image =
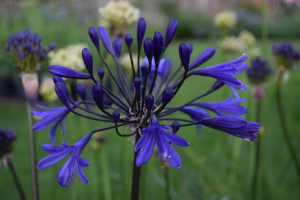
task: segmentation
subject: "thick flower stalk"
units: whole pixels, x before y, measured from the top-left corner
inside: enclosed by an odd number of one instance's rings
[[[92,120],[110,123],[112,125],[102,129],[92,131],[87,135],[91,135],[95,132],[111,129],[115,129],[117,135],[124,137],[134,136],[136,145],[135,146],[132,189],[132,199],[138,199],[141,165],[147,163],[152,155],[155,146],[157,146],[161,160],[161,165],[168,163],[175,168],[180,168],[182,163],[179,155],[172,146],[177,145],[181,147],[189,146],[188,142],[180,136],[179,128],[193,125],[198,126],[206,126],[248,140],[256,141],[255,133],[259,132],[259,124],[247,121],[240,116],[229,116],[224,113],[238,115],[245,114],[248,110],[236,104],[245,100],[243,99],[228,99],[223,102],[212,103],[208,102],[195,102],[225,85],[230,86],[238,98],[237,92],[233,89],[246,90],[248,86],[233,76],[243,71],[247,65],[244,61],[248,58],[243,56],[232,61],[205,68],[195,69],[215,55],[215,48],[209,47],[203,52],[190,64],[190,56],[192,52],[192,45],[184,43],[179,45],[179,56],[181,61],[178,65],[178,69],[170,76],[172,64],[171,60],[162,57],[175,33],[177,26],[177,21],[172,19],[167,29],[165,37],[159,31],[155,32],[153,38],[144,38],[146,23],[144,17],[138,20],[137,33],[138,55],[143,47],[146,56],[141,64],[138,56],[138,60],[130,63],[137,63],[137,70],[133,65],[131,80],[125,77],[119,63],[119,56],[121,52],[121,44],[113,44],[119,39],[114,39],[112,44],[107,31],[102,26],[98,27],[98,34],[95,28],[90,27],[89,35],[96,48],[98,53],[106,68],[106,73],[113,81],[119,91],[114,92],[102,83],[104,73],[103,69],[97,70],[99,77],[94,76],[92,53],[87,49],[83,50],[83,58],[88,74],[60,65],[51,65],[48,70],[55,76],[55,89],[58,96],[65,106],[58,108],[52,108],[39,114],[44,117],[33,126],[34,130],[42,130],[56,120],[51,133],[55,135],[55,130],[58,124],[65,118],[68,113],[73,113]],[[184,83],[191,76],[207,76],[216,79],[215,83],[205,94],[200,94],[186,103],[176,106],[169,106],[169,103],[173,100]],[[62,78],[81,79],[89,79],[95,83],[92,89],[94,101],[88,101],[83,98],[77,102],[73,100]],[[65,142],[60,149],[67,148],[66,152],[56,156],[56,152],[49,152],[55,161],[60,160],[68,155],[75,155],[73,166],[80,154],[70,147],[78,145],[67,146]],[[102,44],[115,61],[117,74],[114,74],[112,69],[107,63],[100,48],[99,36]],[[182,118],[170,118],[168,115],[177,112],[183,112],[189,115],[192,119]],[[127,34],[124,39],[131,58],[132,35]],[[119,126],[131,126],[132,131],[123,133],[118,130]],[[206,110],[212,110],[220,116],[209,116]],[[85,140],[84,145],[90,139],[85,135],[80,141]],[[74,171],[66,172],[69,177],[73,177]],[[107,105],[106,97],[114,104]],[[70,186],[66,180],[63,185],[59,182],[61,186]],[[98,109],[94,110],[89,105],[96,105]],[[85,146],[80,145],[80,153]],[[51,166],[46,164],[43,168]],[[74,180],[68,178],[69,182]],[[81,179],[86,182],[85,178]]]

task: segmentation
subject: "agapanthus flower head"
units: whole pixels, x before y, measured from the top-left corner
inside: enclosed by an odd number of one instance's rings
[[[234,27],[236,23],[237,19],[237,16],[235,12],[231,11],[222,11],[217,14],[214,19],[214,23],[216,27],[224,29],[229,29]]]
[[[273,54],[275,58],[275,62],[277,67],[282,71],[289,70],[294,66],[295,62],[299,60],[300,59],[300,55],[299,51],[295,50],[292,44],[291,44],[287,42],[283,42],[283,43],[273,45]]]
[[[110,87],[95,79],[92,75],[58,65],[49,66],[49,71],[58,77],[54,79],[57,94],[65,106],[58,108],[50,109],[40,116],[45,117],[34,125],[34,129],[41,130],[56,120],[54,130],[69,112],[97,121],[110,123],[113,125],[92,131],[89,134],[114,128],[118,136],[125,137],[135,136],[135,151],[139,151],[134,164],[138,166],[148,162],[153,153],[154,146],[157,146],[162,164],[168,162],[172,167],[179,168],[182,161],[172,145],[189,146],[188,142],[179,136],[183,127],[195,125],[200,132],[204,125],[240,137],[255,140],[254,133],[258,132],[259,125],[249,122],[238,116],[228,116],[223,113],[238,115],[244,114],[247,110],[237,104],[245,99],[231,99],[221,102],[195,102],[226,84],[230,86],[234,92],[235,96],[239,96],[234,89],[246,90],[248,86],[233,76],[240,73],[248,66],[245,62],[247,56],[243,56],[231,61],[204,68],[195,69],[213,56],[216,48],[210,47],[203,52],[190,64],[190,57],[192,50],[192,45],[183,43],[178,47],[178,54],[182,62],[171,76],[172,60],[164,58],[164,53],[176,30],[177,22],[171,21],[165,37],[159,32],[155,32],[152,42],[154,48],[151,48],[151,38],[144,39],[146,27],[146,22],[144,18],[140,18],[137,27],[137,47],[129,49],[129,61],[135,66],[130,66],[125,76],[117,55],[123,50],[113,46],[107,32],[103,26],[98,28],[102,44],[115,61],[114,71],[106,61],[100,47],[98,51],[107,71],[107,80],[111,80],[115,87]],[[178,97],[177,93],[188,78],[193,75],[213,77],[216,81],[204,94],[200,94],[191,100],[181,105],[171,106],[172,100]],[[92,89],[94,101],[83,100],[74,102],[70,97],[67,87],[61,79],[65,77],[75,79],[89,79],[95,83]],[[192,119],[165,117],[178,111],[188,114]],[[74,166],[79,156],[73,157],[73,152],[77,152],[73,147],[72,151],[66,151],[72,160],[66,166]],[[142,61],[138,58],[134,61],[132,54],[135,48],[140,56],[141,50],[145,51],[146,56]],[[126,125],[132,129],[132,133],[120,133],[117,127]],[[206,109],[211,110],[223,116],[210,117]],[[72,177],[75,171],[67,172]],[[58,155],[53,150],[53,158]],[[64,144],[63,148],[72,147]],[[108,106],[106,99],[111,102]],[[165,131],[171,129],[173,133]],[[132,75],[127,76],[131,71]],[[177,76],[177,72],[182,74]],[[165,38],[167,42],[163,43]],[[144,48],[140,47],[144,44]]]
[[[13,148],[13,144],[17,137],[16,133],[10,128],[7,130],[4,128],[0,128],[0,159],[6,154],[10,153],[11,152]]]
[[[249,66],[247,69],[247,75],[251,83],[255,85],[258,85],[264,82],[266,82],[265,81],[271,73],[271,69],[268,64],[268,62],[264,60],[260,57],[257,57],[251,60],[250,68]]]
[[[5,48],[7,52],[10,57],[12,62],[24,72],[27,73],[34,73],[37,69],[38,71],[39,67],[44,60],[47,53],[54,50],[56,45],[55,43],[51,43],[49,47],[50,48],[44,48],[41,44],[41,36],[37,34],[36,33],[32,34],[29,29],[24,29],[24,31],[9,36],[7,45],[5,43]]]

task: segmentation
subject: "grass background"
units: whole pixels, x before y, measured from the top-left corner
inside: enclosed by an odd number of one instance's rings
[[[254,155],[254,142],[249,142],[209,128],[204,128],[204,135],[197,135],[195,127],[186,127],[179,130],[178,134],[190,142],[190,147],[176,148],[182,160],[182,165],[180,169],[168,168],[160,168],[158,157],[152,156],[149,163],[142,167],[140,200],[166,199],[166,169],[168,173],[170,186],[170,195],[172,199],[249,199]],[[56,181],[56,174],[64,161],[44,170],[38,170],[40,193],[40,199],[104,199],[109,200],[126,199],[130,198],[133,151],[133,146],[130,140],[118,137],[113,130],[104,131],[106,142],[98,153],[88,143],[81,156],[89,160],[90,165],[84,170],[90,182],[87,186],[76,176],[71,190],[59,187]],[[295,170],[284,141],[280,126],[275,101],[274,77],[270,77],[266,85],[266,96],[262,102],[261,131],[262,158],[258,185],[258,199],[298,199],[298,184]],[[26,108],[23,102],[0,101],[0,126],[11,127],[18,133],[18,137],[13,154],[13,160],[28,199],[31,199],[29,159],[28,130],[26,115]],[[287,124],[297,153],[300,149],[299,143],[300,137],[298,132],[300,115],[298,100],[300,95],[297,89],[300,83],[300,76],[298,71],[292,71],[289,80],[282,87],[282,95]],[[196,96],[207,91],[214,81],[212,78],[202,77],[193,77],[185,82],[181,90],[171,102],[171,105],[181,104]],[[108,124],[88,120],[69,114],[66,121],[67,127],[68,143],[72,144],[91,130],[104,127]],[[18,199],[18,194],[16,190],[10,173],[1,164],[0,169],[0,199]],[[245,91],[238,91],[241,96],[249,100],[241,104],[249,109],[249,113],[244,116],[249,121],[254,121],[254,103],[251,97],[251,86],[243,73],[239,78],[244,79],[250,90]],[[37,155],[38,160],[48,155],[39,146],[51,142],[48,136],[50,128],[36,133]],[[178,46],[182,41],[174,41],[165,53],[165,57],[172,58],[174,71],[179,64]],[[217,46],[215,41],[198,41],[183,41],[192,42],[194,46],[192,61],[201,51],[210,46]],[[225,92],[229,97],[230,93],[229,87],[225,86],[223,88],[205,97],[200,101],[222,101]],[[217,51],[216,55],[201,67],[221,63],[220,51]],[[271,46],[273,42],[268,42],[268,60],[272,66]],[[299,41],[291,40],[295,47],[299,49],[300,45]],[[185,117],[183,113],[175,113],[172,117]],[[93,58],[99,61],[100,57]]]

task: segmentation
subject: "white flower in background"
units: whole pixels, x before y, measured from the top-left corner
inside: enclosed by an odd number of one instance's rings
[[[56,93],[55,90],[55,85],[53,81],[52,77],[46,77],[48,78],[44,78],[41,84],[39,91],[40,94],[43,98],[45,100],[48,102],[52,102],[56,100],[58,98]]]
[[[82,50],[88,46],[85,44],[80,43],[78,44],[70,45],[65,48],[59,50],[55,52],[49,53],[48,56],[50,60],[50,65],[62,65],[79,71],[83,71],[85,68],[85,66],[82,57]]]
[[[254,35],[251,32],[244,30],[241,32],[240,32],[239,36],[244,42],[247,47],[248,48],[252,46],[256,43],[256,39]]]
[[[130,55],[127,53],[123,55],[119,60],[121,66],[124,67],[125,70],[131,72],[132,72],[132,68],[131,64]],[[137,69],[137,58],[138,58],[137,54],[133,54],[132,57],[135,69],[136,71]],[[140,64],[143,60],[142,57],[141,59],[140,57]]]
[[[215,16],[214,21],[215,26],[224,29],[229,29],[235,26],[237,20],[237,16],[235,12],[231,11],[222,11]]]
[[[223,50],[229,53],[235,53],[239,51],[245,50],[246,46],[244,42],[241,38],[233,36],[228,36],[221,41],[220,46]]]
[[[132,5],[127,1],[109,1],[104,7],[100,7],[99,9],[100,19],[100,26],[102,26],[108,30],[120,29],[122,30],[134,24],[138,21],[140,13],[140,10]]]

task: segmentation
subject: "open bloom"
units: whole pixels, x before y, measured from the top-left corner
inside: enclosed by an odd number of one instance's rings
[[[60,143],[64,146],[55,146],[48,144],[41,145],[46,152],[52,154],[40,160],[38,164],[38,169],[44,169],[49,167],[55,164],[70,155],[69,157],[60,169],[57,175],[57,180],[60,186],[70,188],[73,182],[75,175],[76,168],[78,175],[83,182],[87,184],[89,183],[87,178],[83,171],[82,167],[87,167],[90,163],[85,159],[79,157],[82,151],[92,136],[92,131],[87,134],[73,145],[68,145],[64,142]]]
[[[161,164],[163,165],[163,160],[167,160],[169,164],[175,168],[180,168],[181,164],[181,160],[180,157],[176,151],[171,145],[172,143],[181,147],[185,146],[189,146],[189,143],[184,139],[177,135],[166,132],[164,129],[171,129],[171,127],[164,125],[160,125],[155,115],[152,115],[150,121],[149,126],[142,130],[143,135],[140,139],[135,146],[135,151],[141,149],[136,160],[136,165],[139,166],[143,164],[148,162],[153,153],[154,147],[156,143],[158,149],[161,160]]]

